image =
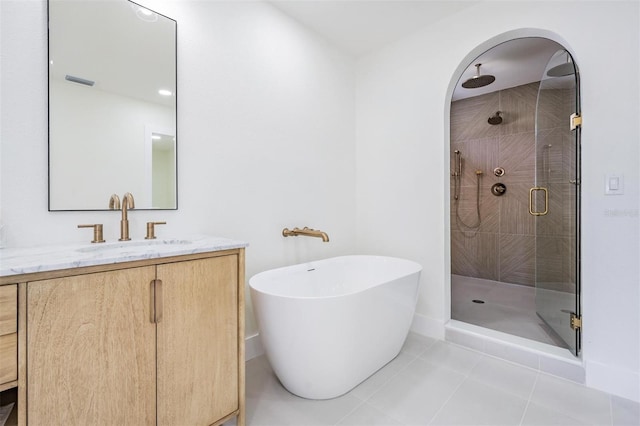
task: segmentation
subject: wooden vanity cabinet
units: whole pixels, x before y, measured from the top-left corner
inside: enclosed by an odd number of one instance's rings
[[[17,284],[0,286],[0,392],[17,386],[17,293]]]
[[[11,284],[0,285],[0,406],[4,406],[17,401],[18,372],[18,285],[13,283]],[[7,426],[13,426],[17,424],[18,414],[17,407],[15,403],[6,423]]]
[[[244,424],[244,296],[244,250],[238,249],[219,254],[191,255],[186,258],[156,259],[156,264],[27,282],[27,423],[35,425],[204,425],[218,424],[238,415],[238,425]]]

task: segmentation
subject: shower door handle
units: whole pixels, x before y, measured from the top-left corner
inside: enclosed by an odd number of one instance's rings
[[[545,216],[548,212],[548,192],[547,188],[543,187],[531,187],[529,193],[529,213],[534,216]],[[533,206],[534,202],[534,193],[538,191],[544,191],[544,211],[540,212],[534,210]]]

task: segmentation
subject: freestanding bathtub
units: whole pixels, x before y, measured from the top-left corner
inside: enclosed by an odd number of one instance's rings
[[[391,257],[357,255],[338,257],[266,271],[255,275],[249,281],[251,295],[262,341],[267,356],[275,373],[286,389],[299,396],[311,399],[327,399],[339,396],[349,391],[398,355],[410,329],[416,305],[421,266],[415,262]]]

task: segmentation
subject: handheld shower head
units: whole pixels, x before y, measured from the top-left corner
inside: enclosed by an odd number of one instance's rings
[[[501,113],[501,111],[497,111],[494,115],[488,118],[488,123],[491,125],[498,125],[502,123],[503,119],[500,115]]]

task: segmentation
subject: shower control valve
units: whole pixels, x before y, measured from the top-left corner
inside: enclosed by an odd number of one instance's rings
[[[505,194],[507,189],[505,185],[502,183],[497,183],[493,185],[492,184],[491,190],[492,194],[496,196],[501,196]]]
[[[505,175],[505,171],[504,168],[500,167],[496,167],[493,171],[494,175],[498,177],[501,177]]]

